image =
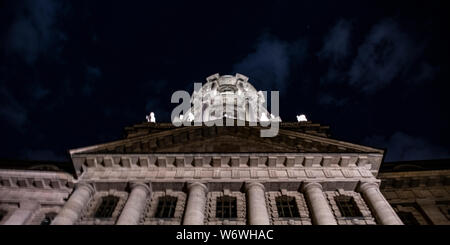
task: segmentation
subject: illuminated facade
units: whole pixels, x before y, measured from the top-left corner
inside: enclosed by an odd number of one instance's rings
[[[414,223],[413,218],[420,224],[435,224],[430,218],[423,222],[413,209],[405,203],[412,203],[412,197],[404,202],[399,201],[398,187],[383,184],[381,192],[379,172],[384,154],[383,150],[336,140],[329,137],[328,127],[302,120],[298,122],[281,122],[280,118],[269,113],[262,105],[264,97],[247,80],[244,75],[222,76],[217,74],[208,78],[206,84],[202,87],[201,102],[195,103],[200,93],[194,93],[191,109],[179,119],[193,125],[176,127],[171,123],[146,122],[125,128],[126,138],[117,141],[70,150],[71,164],[68,170],[50,163],[45,164],[0,169],[0,224],[45,224],[64,225],[81,224],[204,225],[234,224],[265,225],[321,225],[382,224],[397,225]],[[438,178],[441,198],[434,203],[444,210],[445,200],[449,201],[448,170],[442,170]],[[260,125],[262,121],[279,122],[279,131],[275,137],[261,137],[260,133],[265,127]],[[236,126],[193,126],[195,118],[201,118],[203,122],[232,119]],[[387,172],[380,175],[387,180],[406,178],[411,182],[411,178]],[[232,115],[211,110],[222,105],[232,107]],[[197,115],[193,105],[200,105],[201,116]],[[428,209],[428,214],[436,217],[436,209]],[[448,216],[439,220],[441,224],[448,223]],[[424,198],[428,194],[407,189],[413,193],[422,193]],[[427,188],[419,184],[413,188]],[[237,126],[239,121],[246,126]]]

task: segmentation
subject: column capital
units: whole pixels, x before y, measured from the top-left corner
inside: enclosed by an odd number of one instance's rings
[[[89,183],[83,182],[79,182],[81,183],[77,183],[75,187],[77,187],[74,189],[80,189],[82,188],[88,190],[90,196],[93,197],[91,196],[95,193],[95,189],[93,185]]]
[[[380,184],[377,182],[361,182],[358,184],[357,191],[358,192],[363,192],[370,188],[374,188],[378,189]]]
[[[304,182],[301,187],[302,192],[304,192],[312,188],[320,188],[318,189],[323,190],[322,184],[321,184],[317,182]]]
[[[265,188],[263,184],[259,182],[246,182],[245,185],[245,190],[247,191],[251,188],[255,186],[260,187],[264,192],[265,190]]]
[[[136,188],[140,187],[144,188],[147,194],[149,194],[151,191],[150,186],[148,184],[140,182],[131,182],[129,185],[131,189],[131,191]]]
[[[198,186],[202,188],[205,192],[208,192],[208,187],[204,184],[200,182],[191,182],[193,183],[188,183],[187,187],[189,191],[190,190],[194,187]]]

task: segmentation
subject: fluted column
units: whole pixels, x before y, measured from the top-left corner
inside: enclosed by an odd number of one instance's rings
[[[82,183],[77,185],[76,189],[66,203],[63,208],[55,218],[51,225],[73,225],[80,217],[82,209],[86,206],[95,191],[93,187],[89,184]]]
[[[338,225],[327,200],[324,195],[321,184],[312,182],[313,183],[306,183],[303,187],[303,192],[306,194],[306,198],[309,202],[312,215],[312,219],[315,225]]]
[[[246,184],[246,189],[248,200],[248,209],[249,225],[270,225],[270,221],[266,205],[265,190],[264,186],[260,183],[255,182],[251,182]]]
[[[150,193],[150,188],[146,185],[142,183],[131,184],[131,192],[127,201],[125,205],[117,222],[117,225],[136,225],[139,223],[139,219],[145,207],[147,197]]]
[[[204,215],[206,204],[206,195],[208,191],[207,187],[204,184],[196,182],[189,185],[188,188],[189,194],[184,217],[183,221],[183,225],[203,225],[204,221],[205,213]]]
[[[363,195],[364,199],[375,215],[377,219],[381,224],[386,225],[401,225],[403,224],[401,220],[382,194],[377,183],[372,183],[366,182],[368,183],[363,183],[359,186],[359,190]]]

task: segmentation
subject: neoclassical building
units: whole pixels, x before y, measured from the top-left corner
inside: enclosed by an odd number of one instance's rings
[[[328,127],[308,121],[282,122],[280,118],[269,113],[263,106],[264,96],[253,87],[244,75],[222,76],[217,74],[208,78],[203,87],[192,96],[192,108],[178,118],[184,125],[177,127],[170,123],[145,122],[125,128],[126,135],[122,140],[70,150],[71,164],[45,162],[3,161],[0,167],[0,224],[9,225],[35,224],[70,225],[84,224],[101,225],[268,225],[368,225],[437,224],[448,224],[449,178],[448,170],[433,171],[435,182],[429,182],[430,173],[421,174],[390,171],[379,174],[384,154],[383,150],[341,141],[330,138]],[[417,200],[436,193],[426,192],[428,184],[439,185],[440,197],[430,204],[429,196],[427,212],[421,212],[421,206],[417,207]],[[262,123],[279,123],[278,135],[272,137],[261,137],[261,131],[269,128]],[[233,121],[235,126],[210,126],[205,122]],[[220,106],[227,107],[233,112],[215,110]],[[381,175],[386,179],[380,191]],[[396,182],[403,178],[401,186]],[[195,119],[202,120],[199,126]]]

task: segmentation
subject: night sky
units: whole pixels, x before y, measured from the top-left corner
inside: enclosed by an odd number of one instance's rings
[[[392,161],[446,158],[450,156],[449,79],[449,11],[442,2],[418,1],[285,1],[281,2],[243,1],[104,1],[12,0],[0,2],[0,121],[1,137],[0,158],[67,161],[69,149],[102,143],[122,138],[124,127],[143,122],[150,111],[155,111],[157,122],[169,122],[171,110],[177,105],[169,103],[172,93],[177,90],[192,92],[194,82],[205,82],[205,78],[216,73],[233,75],[237,72],[246,75],[258,90],[280,90],[280,115],[283,121],[296,121],[296,115],[303,113],[313,122],[331,126],[332,138],[387,149],[386,161]]]

